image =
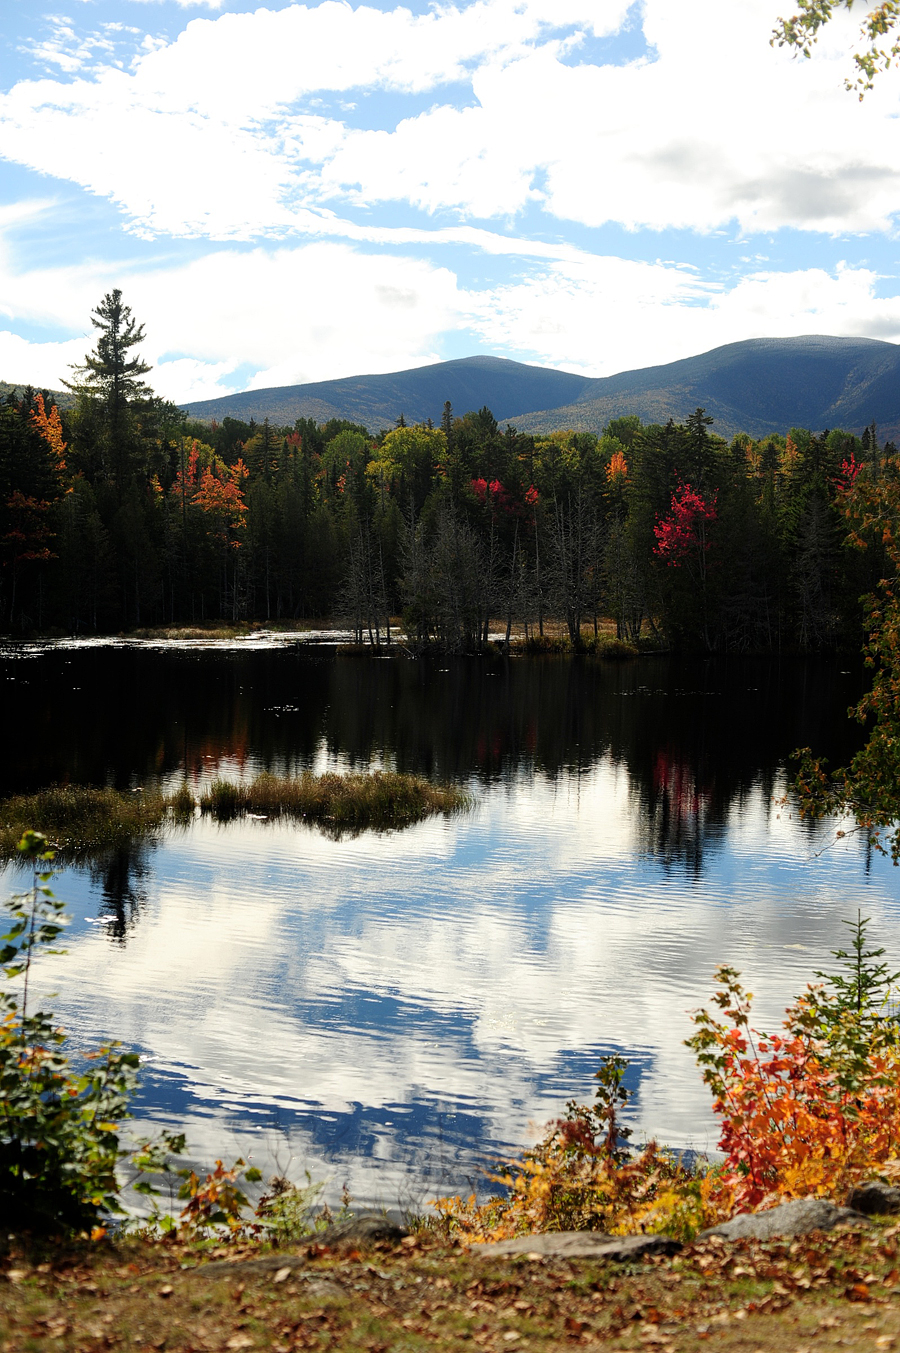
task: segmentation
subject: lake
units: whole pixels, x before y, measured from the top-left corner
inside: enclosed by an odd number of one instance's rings
[[[57,877],[73,918],[66,957],[42,959],[40,981],[78,1046],[117,1037],[146,1058],[136,1118],[186,1130],[192,1158],[206,1165],[242,1154],[269,1171],[326,1179],[333,1198],[345,1182],[358,1202],[417,1208],[435,1194],[484,1188],[481,1168],[493,1155],[519,1149],[571,1098],[590,1098],[599,1057],[612,1051],[629,1057],[636,1135],[703,1150],[715,1146],[716,1130],[705,1089],[683,1043],[718,962],[734,964],[757,995],[759,1023],[768,1028],[847,934],[840,922],[862,909],[895,966],[900,968],[900,874],[856,836],[834,841],[834,823],[813,830],[778,800],[786,791],[791,750],[808,743],[839,764],[861,737],[845,710],[864,688],[862,665],[844,660],[710,660],[649,657],[620,664],[561,659],[368,659],[265,636],[229,644],[74,643],[6,646],[0,651],[5,717],[1,794],[66,780],[127,788],[274,772],[390,767],[463,783],[476,796],[473,811],[389,833],[330,838],[316,829],[249,820],[222,826],[204,820]],[[2,881],[7,894],[23,875],[9,866]]]

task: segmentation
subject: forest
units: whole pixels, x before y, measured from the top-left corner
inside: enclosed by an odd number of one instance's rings
[[[115,290],[92,313],[97,345],[72,375],[73,408],[60,411],[45,392],[7,393],[0,409],[0,630],[11,635],[117,633],[161,625],[332,620],[354,631],[358,641],[388,644],[399,637],[418,650],[432,643],[452,652],[478,651],[492,634],[539,639],[562,632],[576,650],[611,619],[621,640],[702,652],[819,652],[861,646],[864,596],[885,573],[884,551],[876,538],[854,550],[844,504],[862,467],[871,482],[894,476],[898,451],[870,426],[861,437],[839,430],[785,429],[784,436],[720,438],[702,408],[681,424],[647,425],[625,411],[599,435],[566,431],[533,437],[499,425],[487,407],[459,414],[445,403],[440,423],[408,426],[399,410],[396,426],[374,435],[353,422],[301,419],[289,427],[239,422],[197,423],[153,392],[137,349],[145,333]]]

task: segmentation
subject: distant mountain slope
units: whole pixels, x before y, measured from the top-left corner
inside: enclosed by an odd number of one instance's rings
[[[322,423],[333,416],[366,425],[372,432],[392,427],[401,412],[409,423],[440,420],[445,401],[450,400],[457,415],[487,404],[499,421],[505,421],[511,414],[567,404],[578,398],[591,381],[583,376],[493,357],[475,356],[402,371],[251,391],[211,400],[190,402],[184,406],[192,416],[206,420],[229,417],[260,422],[267,416],[275,424],[291,424],[299,417],[311,417]]]
[[[869,339],[819,336],[778,339],[757,339],[726,345],[696,357],[589,381],[575,401],[538,412],[520,411],[510,419],[521,431],[539,433],[562,427],[598,432],[614,417],[635,412],[646,422],[681,421],[699,405],[715,418],[715,431],[729,437],[742,430],[756,437],[798,426],[819,430],[837,427],[856,431],[875,420],[884,436],[897,440],[900,435],[900,345]]]
[[[74,406],[75,398],[72,392],[48,390],[47,392],[60,409],[67,409]],[[20,399],[27,385],[11,383],[0,380],[0,400],[5,400],[11,393],[16,399]],[[33,389],[38,390],[42,388],[34,385]]]

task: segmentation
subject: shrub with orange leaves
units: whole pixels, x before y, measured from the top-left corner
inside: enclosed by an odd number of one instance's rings
[[[782,1033],[762,1036],[750,1026],[752,995],[744,990],[734,969],[724,966],[717,970],[719,989],[713,999],[725,1020],[705,1010],[694,1013],[696,1032],[688,1042],[714,1095],[714,1109],[723,1121],[719,1146],[726,1156],[725,1166],[717,1175],[711,1204],[720,1214],[763,1207],[783,1198],[823,1195],[842,1197],[854,1185],[894,1158],[900,1148],[900,1053],[895,1023],[841,997],[841,993],[812,986],[787,1010]]]
[[[447,1232],[469,1244],[540,1231],[601,1230],[611,1233],[664,1232],[686,1239],[737,1210],[754,1210],[787,1198],[820,1195],[844,1197],[853,1185],[876,1174],[900,1178],[900,1033],[887,1004],[900,973],[889,973],[881,959],[884,949],[867,949],[866,918],[849,924],[854,935],[850,949],[832,951],[844,967],[844,975],[814,974],[825,982],[811,987],[787,1010],[782,1034],[760,1035],[750,1024],[752,996],[742,988],[737,970],[723,966],[716,971],[719,989],[713,999],[725,1019],[702,1009],[694,1014],[696,1031],[688,1042],[713,1093],[725,1162],[711,1169],[691,1170],[654,1142],[632,1155],[619,1117],[629,1098],[623,1083],[627,1062],[617,1057],[604,1059],[594,1106],[568,1103],[566,1117],[553,1123],[543,1141],[491,1179],[508,1190],[480,1205],[475,1198],[444,1198],[433,1203]]]

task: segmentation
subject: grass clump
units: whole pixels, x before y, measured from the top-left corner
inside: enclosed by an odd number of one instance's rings
[[[612,636],[598,635],[585,641],[585,651],[599,658],[618,660],[632,659],[640,656],[640,651],[637,646],[627,641]]]
[[[302,820],[338,829],[383,829],[408,825],[437,813],[453,813],[469,807],[472,798],[457,787],[435,785],[420,777],[392,772],[345,775],[331,773],[285,778],[265,773],[246,785],[217,779],[198,800],[186,782],[169,795],[156,790],[127,791],[76,785],[57,786],[0,801],[0,858],[16,858],[18,841],[33,822],[39,821],[55,849],[67,856],[85,856],[155,834],[169,822],[187,823],[198,809],[222,823],[247,815]]]
[[[419,777],[388,771],[380,771],[367,774],[342,775],[333,773],[317,775],[308,772],[298,777],[281,777],[265,773],[246,785],[220,780],[214,782],[200,800],[201,811],[222,822],[247,814],[268,818],[282,817],[354,827],[384,828],[411,823],[437,813],[453,813],[469,806],[471,797],[457,787],[435,785]]]
[[[573,651],[568,637],[564,635],[531,634],[525,640],[517,642],[511,645],[512,649],[530,656],[569,654]]]
[[[0,802],[0,855],[7,859],[16,857],[18,841],[34,822],[41,822],[43,830],[57,849],[67,854],[89,853],[147,835],[158,829],[167,817],[170,798],[158,791],[123,792],[112,788],[77,785],[59,785],[32,794],[15,796]]]

